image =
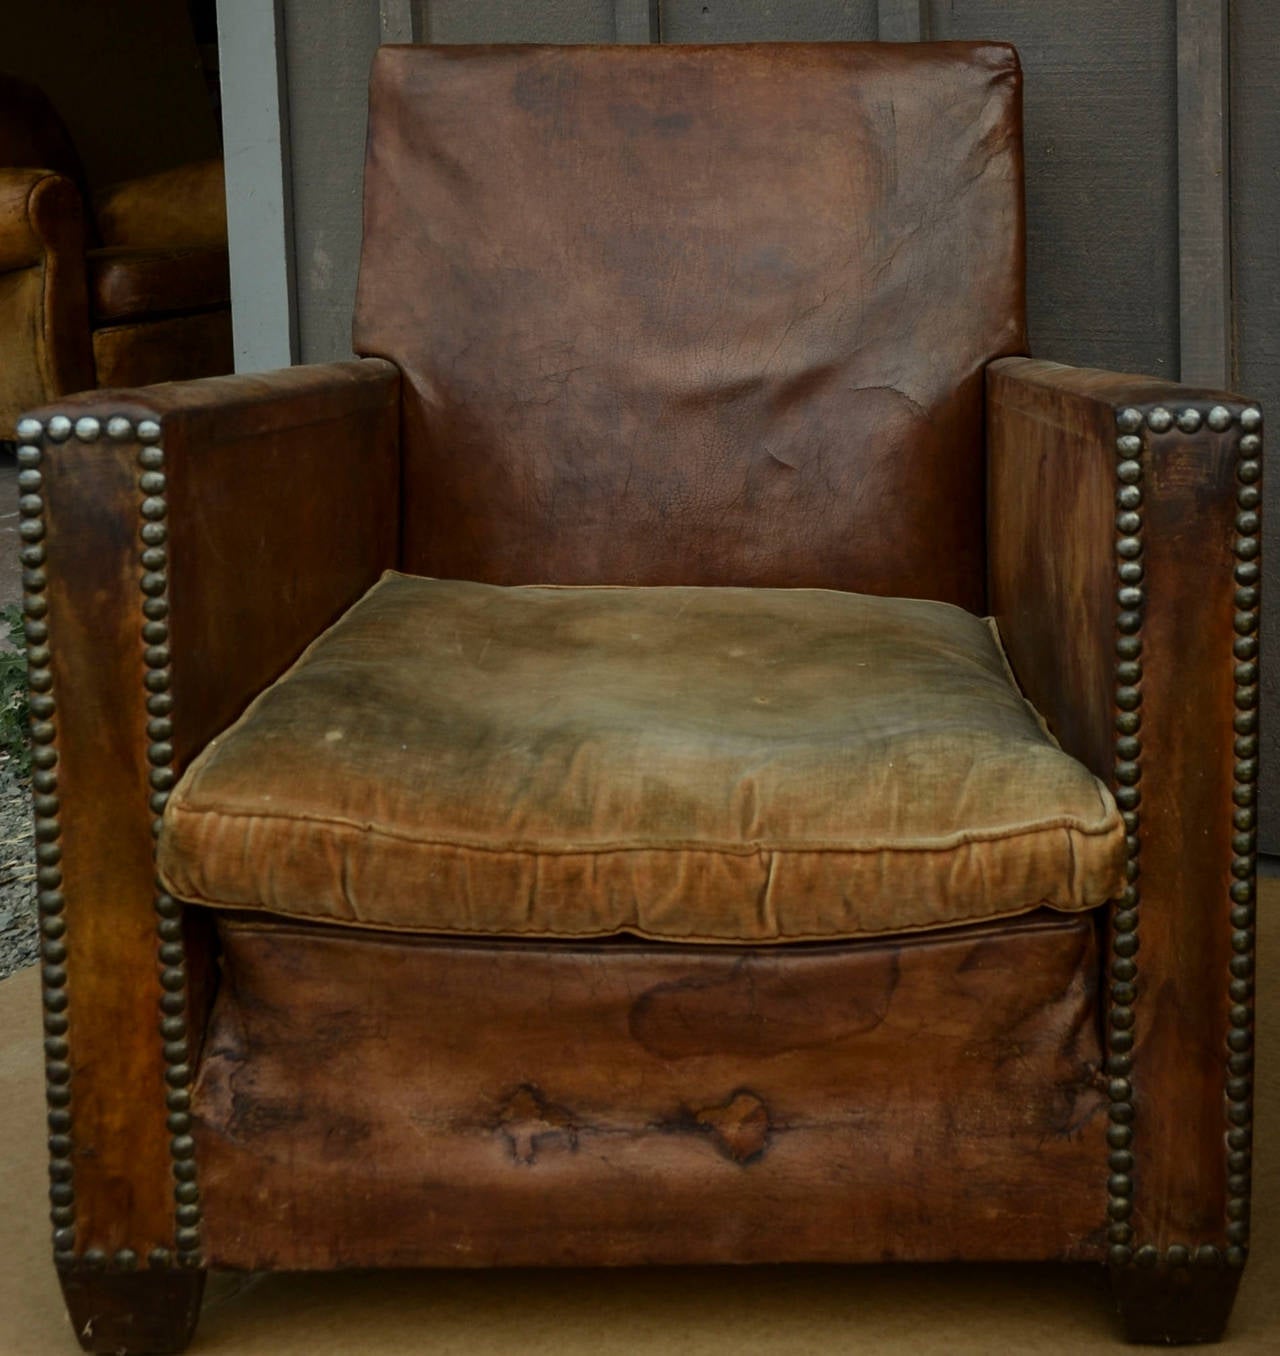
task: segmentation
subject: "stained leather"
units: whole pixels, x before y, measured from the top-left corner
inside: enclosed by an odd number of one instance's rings
[[[1010,46],[964,43],[908,46],[840,44],[689,47],[383,47],[374,59],[355,349],[395,360],[405,375],[405,569],[492,582],[819,586],[939,598],[981,610],[983,597],[982,369],[991,358],[1025,349],[1019,62]]]
[[[21,412],[66,391],[74,391],[93,384],[84,262],[86,228],[79,189],[69,177],[43,169],[0,167],[0,436],[10,437]]]
[[[86,203],[83,170],[71,140],[52,105],[36,86],[0,72],[0,436],[9,436],[22,413],[59,397],[94,386],[140,384],[224,373],[232,369],[225,211],[221,161],[182,166],[108,189],[100,197],[101,238]],[[174,317],[159,328],[137,322],[157,316]]]
[[[1132,1225],[1138,1238],[1206,1237],[1225,1247],[1242,1204],[1238,1173],[1223,1150],[1223,1051],[1247,1051],[1252,1017],[1239,998],[1239,976],[1252,973],[1256,778],[1262,745],[1256,716],[1259,588],[1254,515],[1260,507],[1258,447],[1246,448],[1239,413],[1251,403],[1237,393],[1042,361],[1006,360],[988,371],[991,607],[999,619],[1014,670],[1067,749],[1115,785],[1128,761],[1135,875],[1121,902],[1139,907],[1137,970],[1139,1041],[1130,1077],[1135,1105],[1159,1109],[1147,1121],[1160,1127],[1152,1141],[1139,1137]],[[1133,531],[1141,588],[1137,651],[1121,649],[1118,613],[1134,601],[1117,595],[1118,537]],[[1143,415],[1160,407],[1174,414],[1196,410],[1199,427],[1144,427],[1122,458],[1138,462],[1138,479],[1118,480],[1118,414],[1134,408]],[[1137,689],[1128,732],[1117,728],[1120,682]],[[1233,1119],[1248,1111],[1246,1091],[1227,1102]],[[1216,429],[1207,415],[1219,405],[1233,417]]]
[[[229,304],[230,296],[228,255],[225,248],[199,248],[140,249],[111,247],[90,251],[87,258],[91,307],[96,322],[111,322],[176,312],[200,310]]]
[[[180,769],[395,560],[399,375],[387,363],[351,361],[123,390],[79,392],[32,413],[46,424],[52,415],[156,421],[163,429],[166,553],[165,644],[173,659],[166,692],[152,689],[158,653],[141,649],[145,594],[140,591],[140,444],[103,437],[87,444],[74,436],[46,451],[41,468],[48,574],[47,619],[58,677],[56,791],[60,808],[58,862],[68,935],[78,937],[66,1012],[77,1033],[76,1097],[93,1111],[75,1121],[77,1248],[131,1244],[143,1251],[174,1244],[171,1136],[162,1116],[148,1115],[139,1087],[162,1088],[171,1051],[152,1038],[158,1001],[152,819],[156,779],[147,748],[162,738]],[[189,911],[183,925],[193,1057],[207,1000],[217,982],[216,945],[198,911]],[[50,773],[36,766],[36,794],[49,791]]]
[[[61,241],[82,245],[85,229],[79,192],[73,181],[58,173],[36,168],[0,167],[0,273],[41,264],[48,249]]]
[[[152,249],[204,247],[225,249],[227,242],[226,206],[223,161],[216,159],[186,164],[114,185],[94,195],[94,214],[103,244]]]
[[[167,888],[189,901],[410,931],[572,937],[629,932],[670,941],[771,942],[903,932],[1016,914],[1044,904],[1071,911],[1099,905],[1120,887],[1124,829],[1109,791],[1053,743],[1012,684],[988,625],[953,605],[816,590],[500,587],[389,574],[187,770],[166,807],[158,861]]]
[[[185,381],[216,374],[229,374],[235,365],[230,308],[223,307],[196,313],[111,323],[92,332],[92,346],[97,382],[104,387],[146,386],[158,382]]]
[[[221,985],[190,1102],[202,1198],[201,1243],[208,1266],[239,1269],[395,1266],[714,1264],[877,1261],[894,1258],[1105,1261],[1106,1086],[1096,1009],[1099,940],[1090,917],[1041,914],[924,937],[799,947],[702,948],[635,942],[583,943],[413,938],[219,915]],[[704,1350],[742,1351],[711,1340]]]

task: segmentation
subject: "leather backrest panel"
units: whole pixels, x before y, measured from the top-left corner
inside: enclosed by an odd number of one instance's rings
[[[982,398],[984,365],[1025,348],[1020,74],[1014,50],[998,44],[792,44],[700,47],[385,47],[374,60],[365,195],[365,235],[355,321],[356,351],[392,359],[404,372],[404,560],[408,571],[493,582],[813,586],[932,597],[978,609],[984,604]]]
[[[82,165],[65,126],[47,96],[35,85],[0,70],[0,166],[10,168],[40,168],[55,171],[71,178],[83,189],[85,180]]]

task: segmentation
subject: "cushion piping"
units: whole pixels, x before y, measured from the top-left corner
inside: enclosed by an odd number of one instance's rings
[[[785,856],[813,853],[855,856],[894,852],[944,852],[973,843],[1012,841],[1061,829],[1088,837],[1106,837],[1119,822],[1118,813],[1090,826],[1070,815],[1047,818],[1021,828],[982,831],[962,830],[943,838],[862,842],[789,842],[786,846],[763,842],[725,844],[701,840],[667,840],[657,843],[638,841],[551,845],[502,844],[468,841],[458,837],[431,838],[342,817],[218,809],[185,801],[176,804],[171,818],[189,814],[202,818],[218,814],[222,818],[339,827],[427,847],[444,847],[469,852],[537,856],[596,855],[642,852],[700,853],[737,857],[752,856],[764,852]]]
[[[515,928],[424,928],[383,921],[373,917],[352,919],[276,907],[261,910],[262,916],[302,920],[322,926],[329,925],[351,930],[370,929],[409,936],[540,938],[574,940],[634,935],[648,941],[667,941],[740,946],[754,949],[774,943],[809,942],[846,943],[965,927],[972,923],[995,922],[1025,915],[1043,907],[1067,916],[1079,916],[1098,906],[1067,908],[1041,900],[996,913],[971,914],[935,922],[905,924],[886,931],[851,933],[829,932],[775,932],[764,942],[725,934],[656,932],[632,925],[590,930]],[[182,896],[188,902],[204,907],[239,912],[248,906],[189,894]]]

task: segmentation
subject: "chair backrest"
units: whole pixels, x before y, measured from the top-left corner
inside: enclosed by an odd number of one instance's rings
[[[36,85],[0,70],[0,168],[34,168],[51,170],[69,176],[84,192],[85,176],[79,157],[62,120],[45,94]]]
[[[633,47],[383,47],[374,62],[365,188],[365,232],[354,328],[356,351],[392,359],[404,372],[404,569],[425,574],[497,582],[814,586],[939,598],[979,610],[984,602],[983,368],[992,358],[1025,351],[1020,73],[1015,51],[1006,45],[952,43]]]

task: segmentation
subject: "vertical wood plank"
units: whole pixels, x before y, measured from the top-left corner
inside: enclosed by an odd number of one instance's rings
[[[661,41],[661,21],[659,0],[614,0],[615,26],[615,41],[622,43],[656,43]]]
[[[929,0],[878,0],[878,39],[887,42],[908,42],[926,40],[929,35]]]
[[[1176,119],[1176,0],[1072,0],[1068,24],[1062,7],[1029,0],[931,0],[931,33],[936,39],[1001,39],[1016,43],[1023,63],[1030,349],[1035,356],[1070,363],[1177,378],[1178,372],[1178,263]]]
[[[1280,6],[1273,0],[1231,0],[1230,89],[1231,220],[1235,354],[1239,390],[1261,403],[1270,429],[1263,442],[1274,453],[1280,416],[1280,220],[1280,173],[1277,168],[1277,150],[1280,146],[1280,90],[1275,55],[1280,49]],[[1259,805],[1260,848],[1267,854],[1280,854],[1280,661],[1274,638],[1280,635],[1280,590],[1275,584],[1274,562],[1280,561],[1280,474],[1265,474],[1262,521],[1264,573],[1262,596],[1262,691]]]
[[[416,8],[412,0],[379,0],[379,41],[383,44],[411,44],[419,41]]]
[[[380,39],[380,13],[373,0],[306,0],[305,5],[286,0],[284,40],[288,62],[288,114],[291,188],[294,217],[292,244],[296,273],[299,361],[315,363],[351,354],[351,319],[362,237],[362,189],[370,64]]]
[[[448,43],[609,43],[617,40],[618,12],[625,8],[638,10],[647,6],[648,0],[627,6],[615,0],[415,0],[418,41]]]
[[[661,0],[661,33],[663,42],[682,43],[777,41],[874,41],[877,37],[877,0],[750,0]]]
[[[1178,0],[1177,57],[1180,371],[1183,381],[1226,386],[1234,383],[1232,343],[1228,118],[1228,0]]]
[[[218,29],[235,364],[237,372],[262,370],[291,365],[298,354],[284,36],[283,0],[218,0]]]

